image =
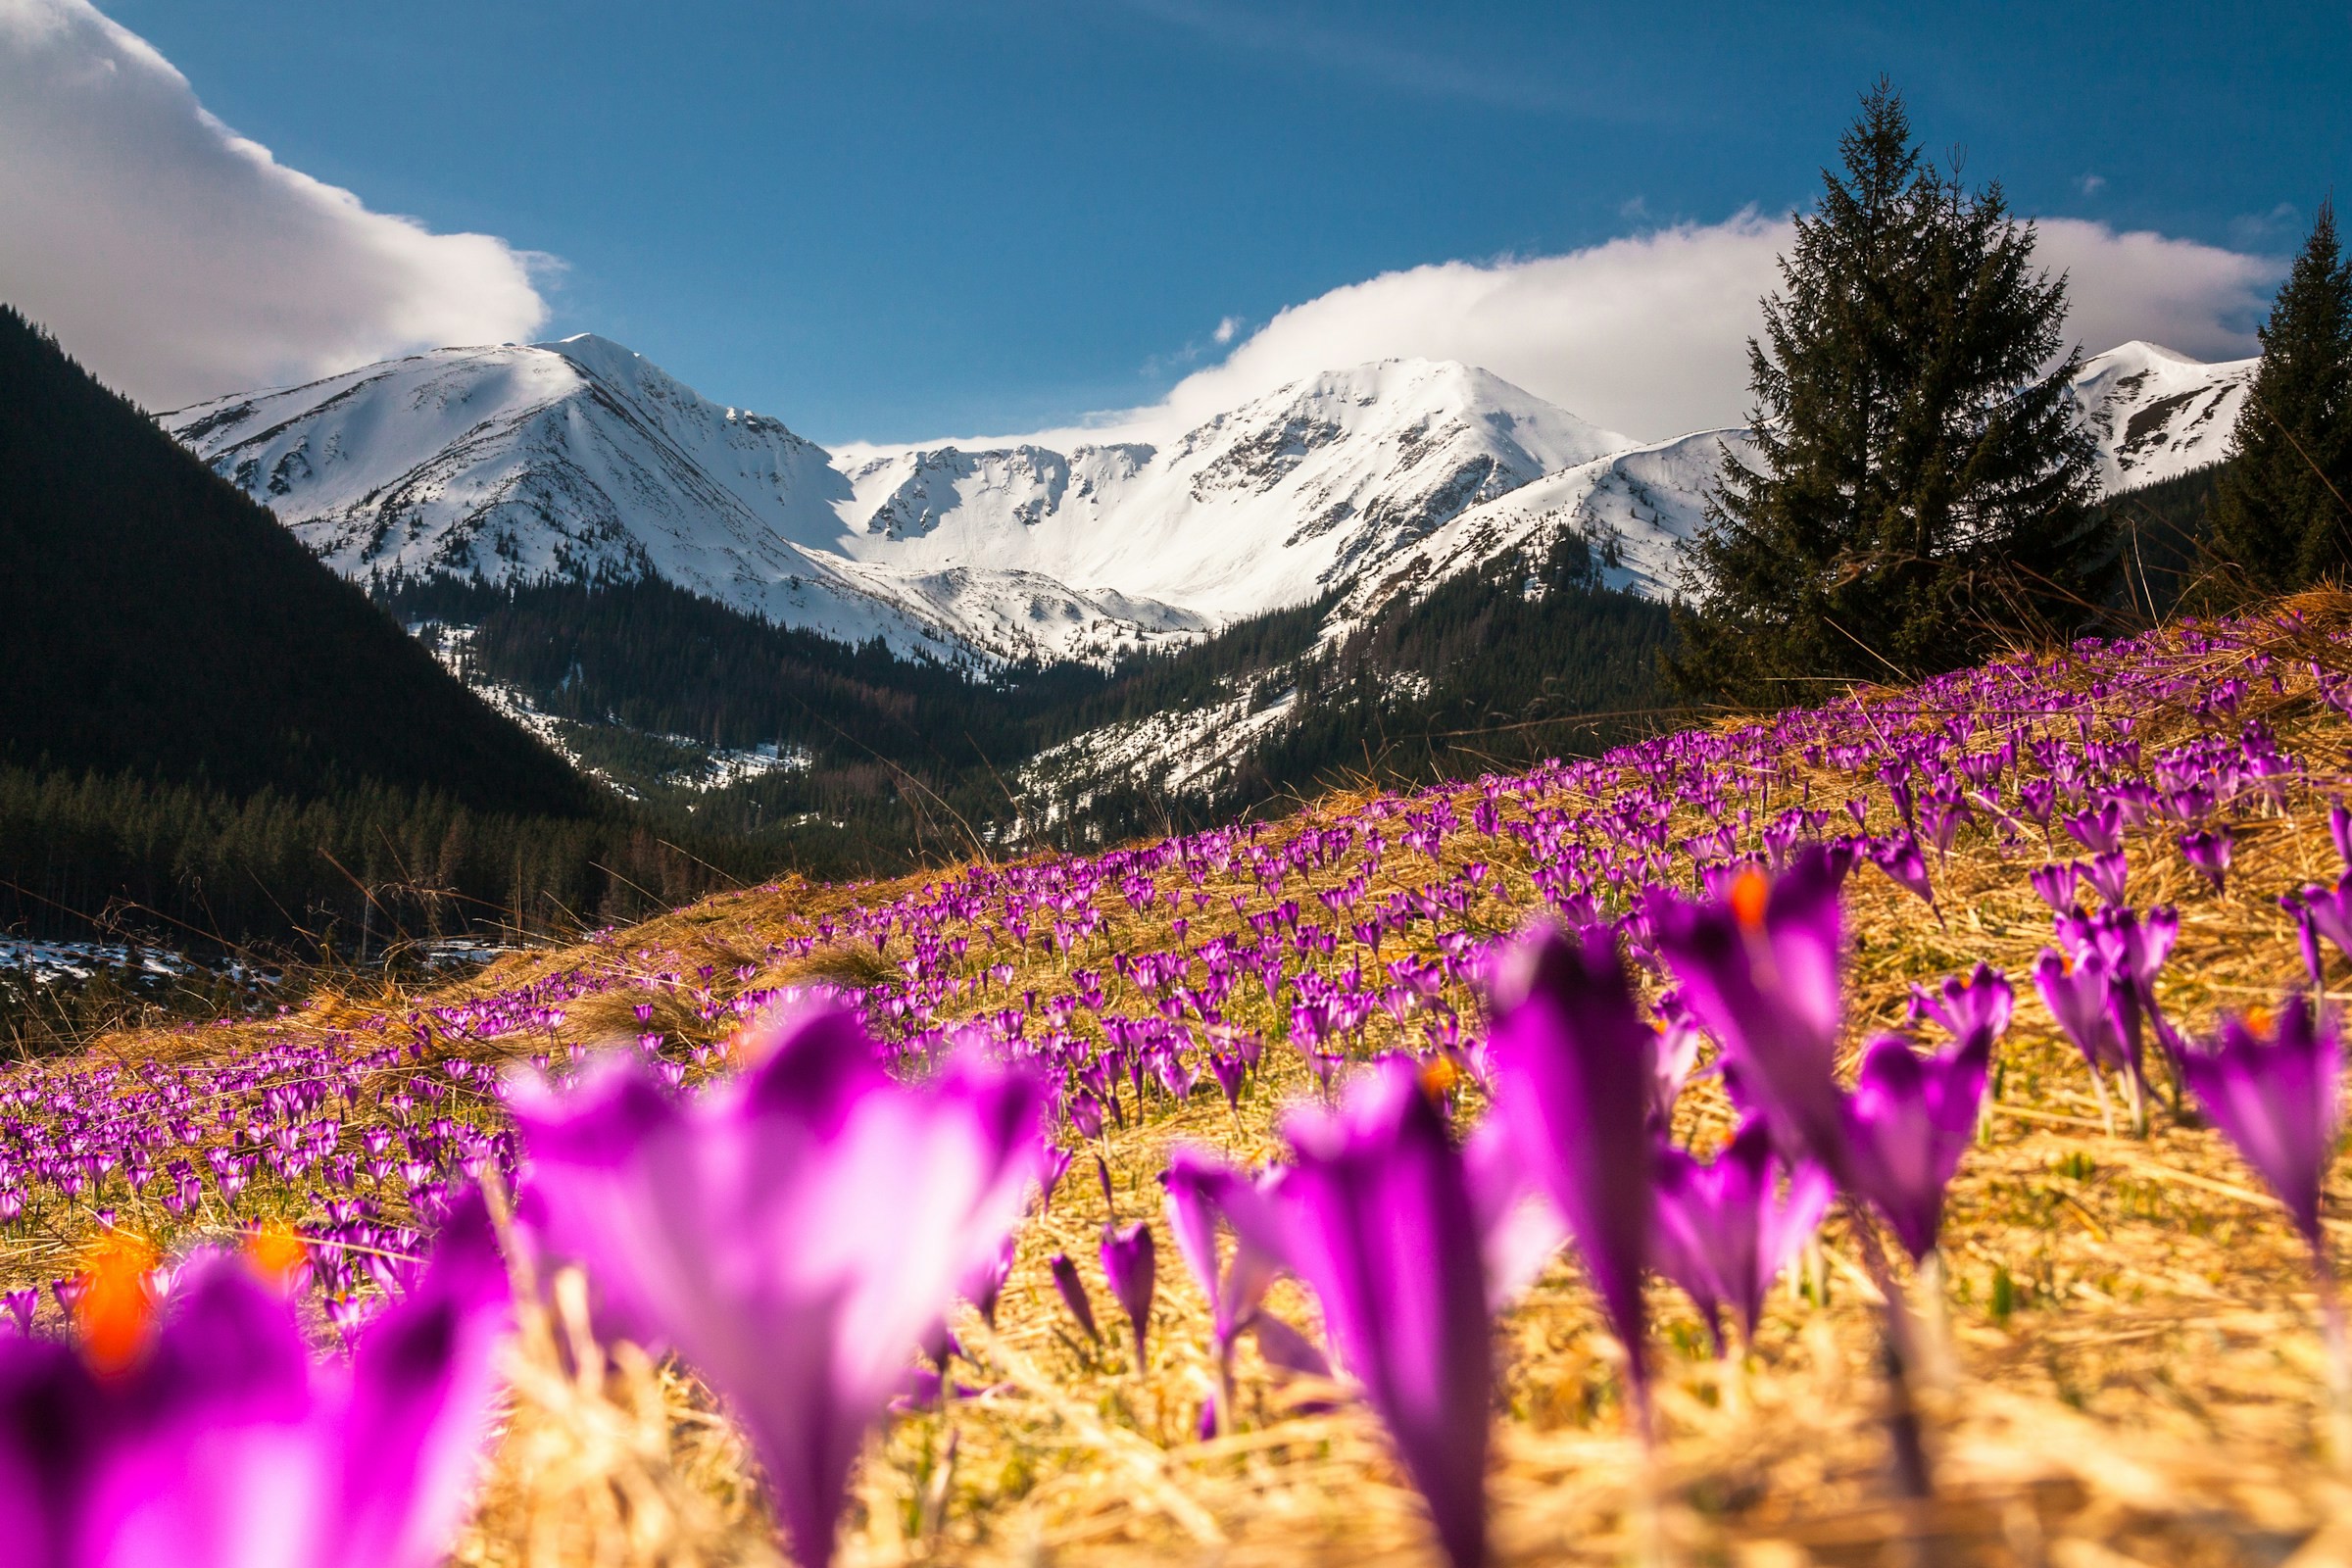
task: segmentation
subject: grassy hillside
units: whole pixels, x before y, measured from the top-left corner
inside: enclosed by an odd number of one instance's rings
[[[322,1206],[338,1186],[385,1225],[429,1213],[474,1135],[502,1126],[494,1071],[608,1045],[653,1053],[689,1084],[722,1072],[738,1016],[813,985],[858,1005],[910,1072],[957,1026],[1014,1059],[1082,1061],[1108,1037],[1166,1016],[1189,1060],[1211,1049],[1200,1004],[1266,1047],[1232,1109],[1205,1076],[1183,1094],[1147,1075],[1099,1138],[1060,1128],[1076,1165],[1023,1229],[993,1330],[960,1315],[962,1397],[897,1415],[867,1451],[843,1538],[856,1562],[1431,1562],[1427,1525],[1377,1420],[1345,1394],[1242,1351],[1233,1431],[1206,1442],[1196,1431],[1208,1382],[1207,1310],[1161,1221],[1157,1177],[1179,1140],[1260,1160],[1281,1153],[1280,1109],[1389,1051],[1419,1054],[1462,1125],[1482,1118],[1479,976],[1495,945],[1553,902],[1625,917],[1643,883],[1691,897],[1710,866],[1804,836],[1900,838],[1906,816],[1880,768],[1983,767],[1968,813],[1917,795],[1933,906],[1864,861],[1844,881],[1844,1061],[1877,1030],[1939,1038],[1910,1010],[1913,989],[1989,962],[2018,990],[1981,1127],[1951,1188],[1936,1268],[1896,1272],[1934,1354],[1908,1386],[1935,1489],[1925,1501],[1895,1494],[1876,1297],[1852,1212],[1841,1210],[1770,1297],[1754,1342],[1723,1363],[1687,1298],[1660,1281],[1649,1288],[1660,1444],[1646,1458],[1622,1406],[1623,1360],[1571,1248],[1499,1317],[1490,1508],[1500,1562],[2322,1563],[2345,1560],[2342,1482],[2328,1452],[2324,1360],[2302,1250],[2283,1213],[2221,1137],[2156,1081],[2144,1137],[2118,1123],[2027,977],[2054,928],[2029,873],[2075,852],[2059,819],[2143,784],[2234,845],[2221,887],[2187,864],[2164,809],[2122,829],[2132,910],[2177,910],[2180,940],[2150,992],[2186,1039],[2206,1039],[2223,1012],[2277,1004],[2304,965],[2278,896],[2342,870],[2327,816],[2352,728],[2329,696],[2352,671],[2352,600],[2312,597],[2282,616],[2021,658],[1911,691],[1861,690],[1819,709],[1655,738],[1599,759],[1396,794],[1331,795],[1284,822],[858,885],[781,884],[727,894],[590,942],[518,956],[451,989],[328,997],[272,1025],[117,1037],[84,1062],[18,1071],[55,1104],[117,1095],[133,1123],[200,1085],[231,1122],[274,1117],[284,1083],[348,1082],[337,1141],[356,1154],[369,1126],[419,1152],[416,1171],[260,1182],[234,1202],[204,1185],[184,1214],[115,1182],[71,1202],[37,1187],[5,1264],[8,1282],[43,1283],[69,1268],[96,1200],[166,1248],[275,1213],[327,1242],[360,1234]],[[565,1372],[585,1326],[559,1314],[525,1336],[518,1392],[459,1562],[774,1562],[772,1530],[739,1435],[683,1368],[623,1357],[603,1381]],[[1155,1227],[1161,1267],[1149,1362],[1076,1329],[1048,1276],[1048,1256],[1065,1251],[1111,1319],[1095,1247],[1110,1212]],[[1721,1079],[1700,1073],[1674,1102],[1674,1142],[1706,1154],[1734,1122]],[[1310,1054],[1297,1002],[1351,985],[1380,1003]],[[322,1289],[370,1294],[341,1247],[313,1253]],[[1316,1298],[1286,1282],[1270,1305],[1313,1333]],[[2048,835],[2026,814],[2044,784],[2064,802]],[[2346,1233],[2345,1189],[2330,1181],[2326,1225]]]

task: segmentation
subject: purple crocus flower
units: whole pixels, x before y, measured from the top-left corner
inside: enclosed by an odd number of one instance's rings
[[[1129,1319],[1135,1338],[1138,1370],[1146,1366],[1149,1319],[1155,1289],[1156,1271],[1155,1245],[1148,1223],[1139,1220],[1121,1228],[1106,1223],[1102,1246],[1102,1262],[1112,1293]]]
[[[96,1372],[74,1348],[16,1338],[0,1344],[0,1531],[11,1562],[35,1568],[426,1568],[444,1560],[467,1499],[495,1396],[494,1350],[511,1315],[508,1281],[478,1194],[457,1203],[416,1290],[374,1321],[349,1362],[313,1363],[294,1310],[281,1290],[231,1253],[202,1253],[184,1269],[168,1318],[137,1362]]]
[[[2107,906],[2116,907],[2128,905],[2129,866],[2126,855],[2120,849],[2094,855],[2082,868],[2082,874]]]
[[[1880,1036],[1866,1049],[1856,1087],[1845,1107],[1852,1185],[1878,1207],[1916,1261],[1936,1247],[1946,1187],[1973,1138],[1986,1080],[1994,1032],[1982,1026],[1935,1056],[1921,1057],[1900,1036]]]
[[[1232,1167],[1216,1152],[1187,1144],[1173,1149],[1164,1177],[1165,1209],[1178,1253],[1211,1304],[1212,1337],[1222,1355],[1249,1322],[1281,1268],[1280,1261],[1263,1244],[1276,1230],[1267,1217],[1268,1190]],[[1231,1261],[1220,1270],[1217,1240],[1220,1219],[1236,1232],[1237,1246]]]
[[[1785,1152],[1794,1158],[1810,1153],[1838,1174],[1842,1168],[1842,1098],[1834,1073],[1841,1013],[1839,883],[1827,855],[1808,847],[1777,881],[1751,869],[1720,901],[1692,902],[1653,893],[1649,911],[1659,950],[1673,967],[1687,1008],[1722,1046],[1746,1094],[1764,1110]]]
[[[1883,841],[1869,841],[1867,851],[1869,859],[1892,880],[1923,900],[1934,911],[1936,907],[1932,879],[1916,837],[1908,832]]]
[[[1065,1253],[1056,1251],[1049,1259],[1049,1270],[1057,1291],[1071,1314],[1092,1342],[1100,1345],[1102,1337],[1092,1306],[1091,1298],[1073,1261]]]
[[[1933,1019],[1955,1038],[1965,1038],[1977,1029],[1988,1029],[1995,1037],[2006,1031],[2014,1009],[2014,992],[2006,977],[1986,963],[1980,961],[1968,976],[1946,976],[1934,993],[1915,986],[1910,1006],[1912,1017]]]
[[[1727,1306],[1740,1324],[1743,1340],[1752,1343],[1766,1294],[1781,1271],[1814,1234],[1836,1195],[1827,1171],[1810,1159],[1794,1167],[1785,1193],[1779,1185],[1783,1168],[1762,1119],[1750,1117],[1711,1163],[1702,1164],[1685,1151],[1668,1147],[1658,1151],[1656,1257],[1659,1269],[1689,1294],[1706,1318],[1719,1354],[1728,1350],[1720,1315]]]
[[[2111,1068],[2125,1072],[2131,1090],[2136,1122],[2142,1102],[2140,1066],[2119,1019],[2119,995],[2130,982],[2115,972],[2108,959],[2093,948],[2072,961],[2056,949],[2043,948],[2033,970],[2035,987],[2050,1014],[2092,1069],[2092,1083],[2112,1134],[2112,1120],[2103,1074]]]
[[[1410,1059],[1390,1057],[1374,1064],[1351,1084],[1338,1109],[1295,1111],[1283,1124],[1296,1159],[1280,1197],[1288,1260],[1321,1300],[1327,1333],[1344,1364],[1387,1425],[1404,1468],[1428,1503],[1437,1536],[1453,1568],[1480,1568],[1486,1557],[1484,1488],[1493,1370],[1490,1320],[1474,1208],[1462,1159]]]
[[[2197,830],[2180,834],[2178,843],[2187,863],[2209,879],[2217,893],[2222,891],[2230,867],[2233,843],[2231,834],[2225,828],[2213,830]]]
[[[2340,1131],[2342,1052],[2336,1020],[2298,994],[2275,1017],[2259,1010],[2224,1020],[2212,1050],[2183,1052],[2180,1072],[2212,1121],[2279,1197],[2316,1255],[2327,1255],[2320,1214],[2321,1194]]]
[[[1463,1145],[1465,1167],[1478,1223],[1491,1311],[1501,1312],[1516,1302],[1570,1237],[1566,1224],[1530,1165],[1523,1160],[1498,1114],[1485,1119]]]
[[[651,1346],[672,1346],[736,1409],[763,1457],[796,1560],[819,1568],[832,1557],[835,1520],[864,1430],[883,1413],[915,1348],[935,1329],[958,1288],[991,1259],[1020,1213],[1039,1163],[1045,1092],[1036,1079],[955,1057],[927,1089],[900,1085],[877,1066],[873,1044],[851,1012],[824,1010],[759,1023],[736,1054],[758,1064],[737,1080],[689,1099],[662,1092],[633,1063],[611,1063],[568,1098],[526,1082],[512,1099],[529,1160],[530,1219],[547,1252],[586,1263],[607,1330]]]
[[[2347,872],[2331,890],[2316,885],[2307,886],[2298,893],[2281,896],[2280,905],[2296,919],[2302,952],[2315,987],[2325,987],[2325,958],[2318,940],[2323,936],[2347,956],[2352,956],[2352,872]]]
[[[2077,884],[2081,874],[2080,862],[2051,862],[2029,872],[2029,879],[2034,891],[2055,913],[2063,915],[2074,911],[2078,906]]]
[[[1589,926],[1574,940],[1552,927],[1540,927],[1521,941],[1498,984],[1490,1049],[1497,1084],[1496,1111],[1521,1164],[1537,1176],[1569,1227],[1625,1349],[1637,1402],[1644,1400],[1642,1271],[1649,1259],[1654,1139],[1648,1122],[1655,1085],[1655,1033],[1637,1013],[1609,926]]]
[[[2087,851],[2097,855],[2122,848],[2123,808],[2116,801],[2109,800],[2095,808],[2065,819],[2063,824],[2067,832]]]
[[[986,1324],[993,1330],[1002,1291],[1009,1276],[1016,1255],[1016,1239],[1008,1233],[995,1256],[985,1263],[963,1286],[961,1293],[974,1306]]]
[[[1211,1432],[1230,1421],[1232,1349],[1240,1334],[1260,1320],[1259,1303],[1281,1270],[1280,1258],[1268,1248],[1282,1245],[1282,1232],[1270,1206],[1268,1192],[1279,1184],[1281,1166],[1262,1183],[1254,1183],[1215,1152],[1189,1145],[1178,1145],[1163,1175],[1166,1217],[1180,1256],[1211,1305],[1211,1341],[1218,1371],[1216,1400],[1206,1416]],[[1220,1220],[1234,1230],[1238,1241],[1230,1263],[1220,1269],[1218,1239]]]

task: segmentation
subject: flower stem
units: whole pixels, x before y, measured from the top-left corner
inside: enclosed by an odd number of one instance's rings
[[[1911,1382],[1911,1373],[1923,1365],[1916,1330],[1903,1289],[1888,1263],[1869,1212],[1862,1203],[1848,1196],[1843,1204],[1867,1272],[1886,1302],[1882,1348],[1886,1389],[1886,1419],[1898,1493],[1907,1500],[1922,1503],[1935,1495],[1932,1472]]]
[[[2324,1344],[2328,1363],[2331,1450],[2339,1470],[2352,1476],[2352,1346],[2348,1340],[2343,1304],[2328,1250],[2322,1247],[2314,1252],[2315,1282],[2321,1311]]]

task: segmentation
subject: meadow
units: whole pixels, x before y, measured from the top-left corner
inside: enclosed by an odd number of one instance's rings
[[[1339,793],[1287,816],[1101,852],[970,863],[876,884],[771,883],[521,955],[438,990],[327,993],[277,1018],[129,1033],[0,1075],[0,1285],[23,1335],[132,1379],[175,1354],[194,1247],[224,1243],[265,1263],[323,1364],[402,1334],[437,1297],[417,1272],[440,1231],[487,1223],[501,1258],[483,1469],[444,1484],[462,1564],[711,1563],[897,1562],[1528,1562],[2307,1564],[2352,1560],[2352,1469],[2330,1251],[2342,1234],[2332,1012],[2294,1000],[2346,976],[2352,819],[2335,810],[2352,736],[2352,597],[2315,593],[2241,618],[2014,655],[1915,687],[1843,689],[1819,706],[1659,736],[1603,756],[1404,793]]]

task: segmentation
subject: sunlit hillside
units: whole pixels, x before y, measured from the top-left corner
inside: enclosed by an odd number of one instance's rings
[[[291,1221],[306,1244],[308,1315],[322,1348],[365,1333],[459,1193],[480,1176],[530,1202],[531,1167],[501,1101],[521,1078],[569,1079],[616,1052],[682,1093],[740,1067],[779,1012],[836,1002],[858,1009],[901,1076],[982,1055],[1051,1082],[1057,1181],[1022,1222],[991,1322],[959,1304],[943,1366],[916,1371],[865,1450],[838,1528],[843,1562],[1436,1562],[1426,1506],[1349,1370],[1300,1371],[1326,1345],[1317,1292],[1286,1276],[1235,1345],[1231,1397],[1221,1399],[1210,1304],[1168,1222],[1161,1179],[1177,1145],[1207,1146],[1250,1167],[1290,1158],[1289,1107],[1340,1102],[1400,1053],[1463,1139],[1486,1121],[1494,1082],[1484,1003],[1530,921],[1611,922],[1638,993],[1665,1051],[1693,1046],[1687,1082],[1665,1084],[1674,1146],[1713,1157],[1738,1115],[1661,912],[1692,900],[1764,930],[1763,888],[1826,858],[1843,871],[1842,1081],[1881,1031],[1948,1054],[1952,1036],[1913,1000],[1988,963],[2017,1000],[1924,1267],[1853,1199],[1833,1209],[1722,1356],[1686,1291],[1653,1273],[1646,1288],[1656,1441],[1645,1446],[1628,1396],[1628,1347],[1608,1329],[1577,1243],[1533,1226],[1524,1284],[1487,1248],[1494,1354],[1486,1513],[1499,1562],[2307,1564],[2352,1560],[2352,1458],[2329,1440],[2329,1369],[2308,1253],[2285,1210],[2177,1083],[2172,1054],[2203,1051],[2229,1013],[2267,1037],[2314,959],[2337,986],[2352,972],[2328,931],[2349,846],[2329,825],[2352,733],[2352,598],[2316,594],[2229,624],[2180,624],[2137,641],[2028,652],[1914,689],[1825,693],[1822,707],[1662,736],[1603,757],[1402,795],[1333,795],[1290,816],[1086,856],[979,863],[884,884],[750,887],[566,946],[514,955],[442,991],[327,996],[276,1020],[108,1037],[82,1058],[19,1065],[0,1079],[0,1281],[30,1333],[60,1334],[94,1247],[172,1257],[196,1241]],[[456,1554],[466,1564],[772,1562],[784,1552],[749,1442],[689,1365],[596,1342],[587,1291],[509,1239],[521,1308],[492,1458]],[[2124,1070],[2098,1078],[2042,999],[2035,965],[2073,985],[2129,927],[2145,1098]],[[1106,1222],[1150,1222],[1157,1264],[1142,1351],[1102,1262]],[[1878,1254],[1910,1301],[1905,1376],[1887,1375]],[[1072,1259],[1099,1333],[1083,1328],[1052,1272]],[[2279,899],[2311,889],[2311,936]],[[2324,1234],[2352,1231],[2331,1184]]]

